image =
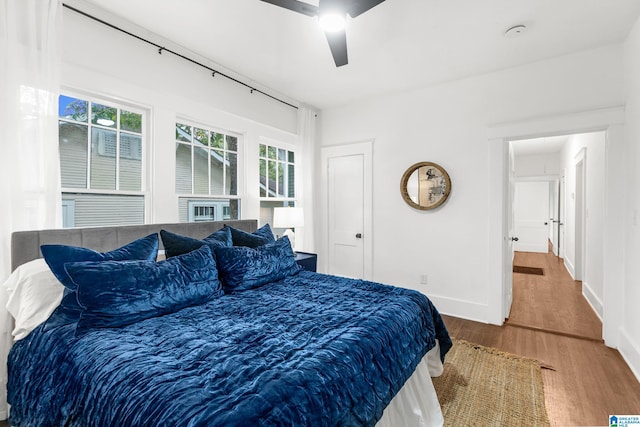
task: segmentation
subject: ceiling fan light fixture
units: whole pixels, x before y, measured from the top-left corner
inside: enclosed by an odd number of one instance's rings
[[[321,14],[318,19],[319,24],[322,30],[326,32],[338,32],[344,30],[346,25],[346,18],[345,14],[331,12],[329,13]]]
[[[336,67],[340,67],[348,64],[348,58],[346,28],[346,18],[348,14],[352,19],[366,12],[385,1],[386,0],[317,0],[317,6],[308,2],[311,0],[261,0],[264,2],[269,3],[288,10],[308,16],[318,18],[318,24],[324,32]]]

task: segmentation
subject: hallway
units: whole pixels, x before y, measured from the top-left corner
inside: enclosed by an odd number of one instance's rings
[[[509,326],[520,327],[554,333],[567,336],[602,341],[602,322],[582,294],[582,285],[580,281],[574,281],[564,266],[563,260],[551,253],[516,252],[513,264],[519,266],[543,268],[544,275],[513,273],[513,300],[510,315],[507,322]]]
[[[444,316],[445,322],[451,334],[455,337],[541,361],[546,368],[542,370],[545,393],[545,400],[551,426],[584,426],[607,425],[609,414],[640,414],[640,385],[618,351],[605,346],[602,340],[602,324],[581,293],[581,282],[574,281],[564,267],[563,260],[551,254],[516,252],[513,265],[543,268],[544,275],[513,273],[513,301],[509,320],[502,326],[489,325],[448,316]]]

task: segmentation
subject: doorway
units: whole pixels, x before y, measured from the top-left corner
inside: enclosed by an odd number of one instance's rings
[[[508,324],[524,325],[592,339],[601,339],[602,328],[603,272],[602,230],[604,226],[604,207],[593,201],[605,199],[603,177],[605,173],[605,132],[593,132],[557,137],[545,137],[511,142],[516,153],[514,159],[517,178],[516,187],[516,236],[520,241],[515,248],[513,285],[513,302]],[[589,168],[595,172],[595,176],[587,176],[587,150],[593,154],[589,156]],[[526,271],[537,271],[541,277],[525,277]],[[557,188],[557,201],[550,199],[550,190]],[[559,251],[566,245],[559,243],[566,236],[568,250]],[[555,253],[562,254],[562,259],[551,255]],[[522,142],[526,149],[518,146]],[[571,179],[565,183],[566,175]],[[532,171],[541,173],[533,176]],[[524,303],[522,294],[527,295]],[[589,211],[592,217],[586,218]],[[536,230],[536,239],[532,239]]]
[[[623,301],[624,295],[622,275],[618,267],[619,260],[614,249],[624,238],[624,202],[614,190],[625,183],[625,171],[617,165],[624,164],[624,108],[620,106],[610,108],[517,121],[487,127],[489,142],[489,169],[488,186],[494,190],[489,193],[489,249],[490,253],[489,280],[496,284],[488,294],[488,322],[502,325],[508,314],[506,301],[511,296],[507,285],[506,272],[512,270],[513,266],[507,253],[511,254],[510,234],[506,225],[509,212],[508,205],[510,201],[508,194],[509,166],[509,141],[545,135],[558,135],[585,132],[604,131],[606,142],[606,152],[604,169],[598,177],[607,188],[600,203],[607,207],[601,228],[603,236],[600,248],[603,252],[601,260],[603,276],[601,281],[602,293],[599,310],[603,321],[603,336],[607,345],[617,348],[620,344],[619,325],[623,322],[622,315],[617,309]],[[573,242],[567,234],[572,228],[565,225],[564,229],[565,239],[561,238],[560,253],[573,252]],[[571,193],[569,180],[573,180],[572,174],[564,174],[566,193]],[[565,206],[564,211],[569,215],[570,207]],[[593,300],[592,305],[598,305],[598,300]],[[568,194],[562,200],[569,200]],[[595,173],[590,169],[589,176]]]

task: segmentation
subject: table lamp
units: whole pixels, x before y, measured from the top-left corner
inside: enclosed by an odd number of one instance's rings
[[[287,230],[282,235],[288,237],[290,241],[292,249],[295,251],[295,234],[292,229],[296,227],[300,227],[304,225],[303,209],[298,207],[274,207],[273,226],[275,228],[283,228]]]

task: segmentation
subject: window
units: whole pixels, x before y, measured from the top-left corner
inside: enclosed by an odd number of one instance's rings
[[[265,144],[260,144],[259,148],[260,176],[260,197],[273,198],[284,198],[291,199],[295,198],[295,152]]]
[[[62,199],[62,216],[63,228],[70,228],[75,226],[75,200],[71,199]]]
[[[295,152],[269,144],[259,144],[259,166],[260,172],[259,181],[261,202],[260,203],[260,226],[266,223],[273,224],[273,208],[287,206],[295,206]],[[285,231],[283,229],[274,229],[274,233],[279,236]]]
[[[80,227],[87,226],[144,224],[145,202],[143,179],[144,110],[136,107],[120,105],[109,101],[90,98],[61,95],[59,99],[59,144],[62,188],[64,225]]]
[[[238,197],[238,136],[229,133],[183,123],[176,123],[175,135],[176,145],[176,193],[181,196],[179,200],[180,221],[192,221],[234,219],[239,219],[240,202]]]
[[[219,199],[189,200],[187,198],[188,212],[188,216],[187,220],[190,222],[222,220],[226,220],[230,219],[230,211],[229,200]]]

